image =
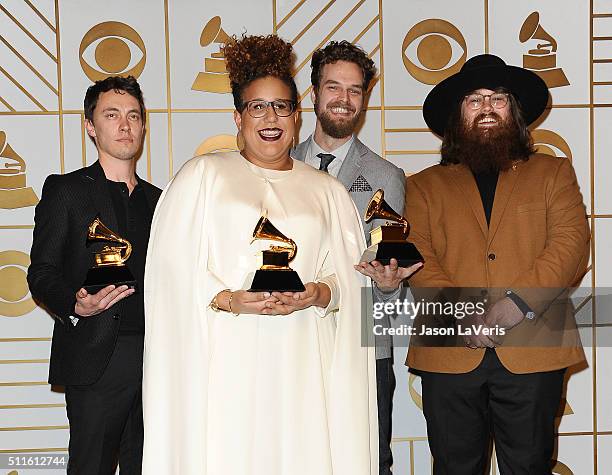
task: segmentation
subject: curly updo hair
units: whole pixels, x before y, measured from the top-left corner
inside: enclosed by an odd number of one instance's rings
[[[291,94],[291,100],[297,104],[298,98],[297,88],[292,75],[293,56],[292,51],[292,45],[275,35],[260,36],[252,35],[244,35],[240,38],[235,37],[224,45],[222,50],[225,57],[227,70],[229,74],[235,109],[241,113],[244,107],[242,95],[245,88],[254,81],[261,78],[271,76],[279,79],[289,87]]]
[[[369,85],[376,73],[376,67],[373,60],[369,57],[363,49],[345,40],[339,42],[335,41],[330,42],[325,47],[314,52],[311,62],[311,83],[316,92],[320,85],[321,76],[323,68],[326,64],[332,64],[341,61],[351,62],[357,65],[361,69],[363,76],[363,92],[367,91]]]

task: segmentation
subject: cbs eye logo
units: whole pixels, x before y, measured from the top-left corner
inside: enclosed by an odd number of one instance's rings
[[[572,154],[571,149],[567,142],[559,135],[552,131],[544,129],[536,129],[531,133],[534,146],[537,152],[549,155],[555,157],[564,157],[572,161]]]
[[[451,75],[457,73],[465,62],[467,57],[467,45],[462,33],[453,25],[447,21],[440,19],[427,19],[416,24],[407,33],[402,44],[402,59],[405,67],[409,74],[422,83],[430,85],[434,85],[445,79]],[[454,48],[449,38],[462,49],[462,53],[453,52]],[[410,57],[416,58],[422,66],[417,65]],[[417,45],[412,44],[420,39]]]
[[[415,383],[417,382],[417,376],[411,373],[409,375],[409,379],[408,383],[409,387],[409,393],[412,399],[415,404],[419,409],[423,410],[423,406],[422,397],[415,387]]]
[[[573,475],[573,471],[566,465],[559,461],[557,461],[552,470],[553,475]]]
[[[10,250],[0,252],[0,315],[8,317],[16,317],[24,315],[30,312],[37,306],[30,295],[26,277],[26,270],[30,263],[30,259],[28,255],[19,251]]]
[[[205,139],[198,147],[194,153],[194,157],[213,152],[220,152],[239,151],[236,136],[227,134],[219,134]]]
[[[79,48],[79,59],[82,69],[89,79],[93,81],[102,80],[111,75],[120,74],[126,76],[131,75],[138,79],[144,68],[146,61],[146,49],[143,41],[139,34],[132,28],[124,23],[110,21],[101,23],[93,27],[84,35]],[[95,69],[89,63],[93,60],[102,71]],[[140,58],[137,62],[133,53],[140,54]]]

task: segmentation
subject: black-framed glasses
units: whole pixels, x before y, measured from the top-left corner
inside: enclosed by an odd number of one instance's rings
[[[272,100],[274,101],[268,101],[256,99],[246,102],[244,106],[251,117],[258,118],[265,116],[267,108],[271,106],[277,116],[282,117],[288,117],[294,112],[296,105],[294,101],[282,99]]]
[[[496,93],[485,95],[477,93],[469,94],[465,96],[466,103],[471,110],[477,110],[481,108],[484,104],[486,98],[489,98],[490,103],[493,108],[498,109],[505,107],[508,102],[509,93],[497,92]]]

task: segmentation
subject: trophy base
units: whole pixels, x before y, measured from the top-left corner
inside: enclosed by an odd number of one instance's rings
[[[109,285],[113,285],[117,286],[126,285],[130,288],[137,288],[137,282],[127,266],[122,265],[120,266],[115,266],[93,267],[89,269],[84,284],[81,286],[86,289],[89,294],[94,294]]]
[[[375,260],[384,265],[389,265],[391,258],[397,259],[399,267],[408,267],[420,262],[424,262],[424,259],[413,243],[407,242],[388,242],[382,241],[366,249],[361,258],[361,262],[370,262]]]
[[[284,270],[280,269],[260,269],[256,271],[250,290],[248,289],[249,292],[261,292],[266,291],[270,292],[274,291],[283,292],[301,292],[305,290],[305,288],[299,276],[294,270],[288,269]]]
[[[389,225],[379,226],[371,231],[370,232],[372,246],[381,242],[391,241],[400,242],[406,242],[407,234],[403,226],[391,224],[393,225]]]

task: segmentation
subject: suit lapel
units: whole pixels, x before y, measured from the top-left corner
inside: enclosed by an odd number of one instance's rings
[[[515,164],[508,170],[500,172],[494,200],[489,228],[488,243],[492,241],[499,226],[511,196],[518,181],[518,177],[520,176],[521,162],[515,162]]]
[[[300,143],[290,151],[290,155],[293,159],[305,162],[307,152],[310,146],[311,140],[313,141],[312,134],[308,139],[301,143]]]
[[[368,153],[368,149],[355,137],[351,146],[343,162],[338,174],[337,179],[344,184],[345,188],[349,190],[361,171],[363,162],[363,157]]]
[[[111,230],[117,232],[118,225],[113,205],[109,194],[105,176],[102,168],[97,160],[94,164],[87,168],[83,177],[86,183],[90,188],[89,195],[103,223]]]
[[[449,171],[456,187],[460,190],[473,213],[479,225],[484,236],[486,237],[489,231],[487,224],[481,197],[473,175],[469,168],[463,165],[451,165],[452,168]],[[495,199],[497,200],[497,195]]]

